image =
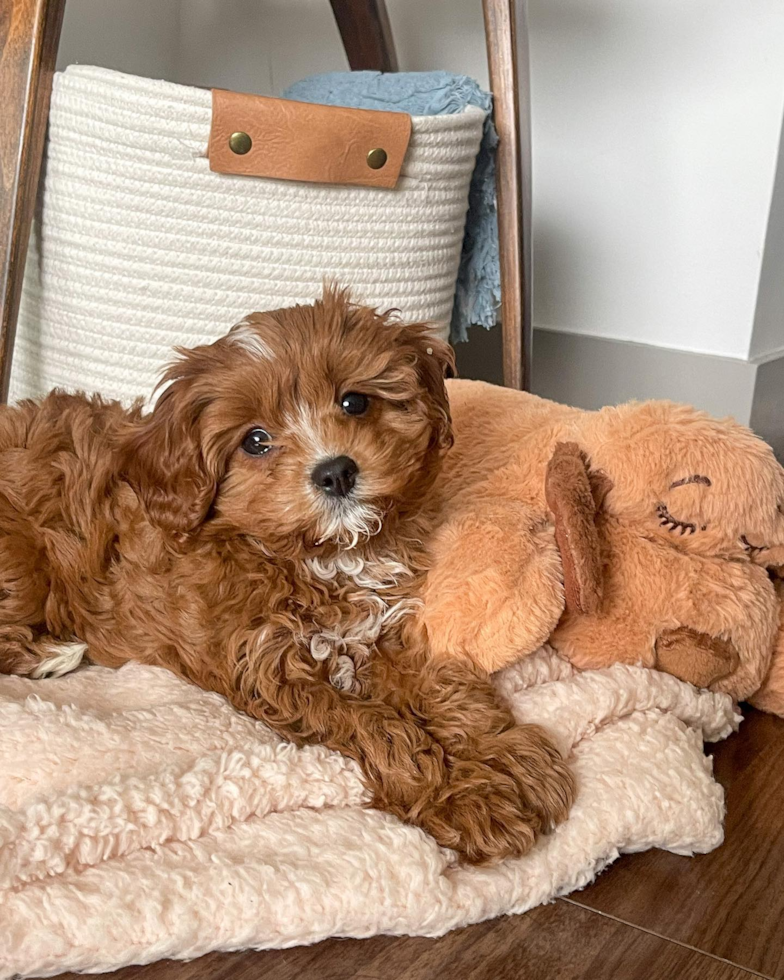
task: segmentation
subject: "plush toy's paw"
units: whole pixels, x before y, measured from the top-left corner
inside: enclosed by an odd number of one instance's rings
[[[469,864],[490,864],[509,857],[520,857],[530,850],[538,836],[566,818],[574,795],[573,776],[557,750],[542,731],[534,726],[519,726],[504,733],[479,739],[469,754],[448,757],[449,779],[436,798],[426,804],[415,822],[429,832],[440,844],[457,850]]]
[[[560,585],[561,564],[552,529],[546,522],[544,516],[517,502],[482,500],[482,508],[453,514],[431,538],[432,567],[425,584],[422,616],[432,654],[450,657],[463,656],[490,673],[503,668],[538,648],[551,634],[563,613],[563,597]]]
[[[553,514],[556,540],[562,558],[566,607],[569,612],[587,614],[599,612],[602,598],[602,577],[600,544],[595,521],[597,509],[608,488],[599,475],[591,479],[586,456],[575,443],[558,443],[547,468],[545,487],[546,502]]]
[[[730,642],[686,627],[663,632],[656,641],[656,668],[699,687],[706,688],[737,670],[740,660],[738,652]]]

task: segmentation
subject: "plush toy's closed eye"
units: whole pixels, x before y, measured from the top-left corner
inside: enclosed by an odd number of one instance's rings
[[[672,516],[664,503],[659,503],[657,507],[657,514],[660,526],[671,532],[676,532],[682,535],[687,533],[692,534],[696,533],[697,528],[696,524],[692,522],[682,521]],[[705,530],[705,526],[701,526],[701,530]]]
[[[707,529],[707,525],[698,525],[693,521],[683,520],[672,515],[665,503],[660,501],[657,506],[656,510],[660,526],[668,531],[682,536],[686,534],[691,535],[695,534],[698,530],[703,531]],[[675,481],[668,486],[670,491],[679,488],[692,485],[699,485],[711,488],[712,480],[707,476],[700,474],[693,474]]]
[[[659,526],[665,528],[669,531],[673,531],[681,535],[688,534],[694,534],[697,530],[697,525],[692,521],[682,521],[672,515],[667,508],[665,504],[660,503],[656,509],[656,514],[659,519]],[[708,528],[708,524],[700,524],[699,531],[706,531]]]
[[[691,484],[701,484],[708,487],[712,486],[712,481],[706,476],[697,474],[677,480],[670,485],[670,490]]]
[[[703,531],[707,530],[707,525],[698,525],[693,521],[683,520],[673,515],[664,502],[658,502],[656,509],[656,513],[661,527],[672,533],[682,536],[695,534],[698,530]],[[694,474],[687,477],[681,478],[670,484],[669,490],[673,490],[690,485],[700,485],[710,488],[713,482],[709,477],[699,474]],[[756,561],[764,552],[770,550],[768,545],[759,545],[752,543],[744,533],[739,537],[739,541],[746,553],[752,561]],[[779,513],[784,513],[783,503],[777,503],[777,509]]]

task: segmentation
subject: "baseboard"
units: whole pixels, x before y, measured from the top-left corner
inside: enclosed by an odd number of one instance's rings
[[[779,459],[784,463],[784,355],[775,360],[769,360],[757,366],[755,390],[750,423],[752,428],[767,441],[771,444]]]
[[[691,404],[718,416],[731,415],[747,425],[751,417],[757,367],[743,360],[695,353],[654,346],[575,334],[538,330],[534,336],[534,355],[532,369],[532,389],[544,397],[590,409],[634,399],[662,398]]]
[[[549,330],[534,331],[532,375],[532,390],[541,396],[587,409],[593,409],[634,399],[664,398],[689,403],[720,417],[730,415],[744,424],[750,424],[784,458],[784,356],[758,364],[743,360]],[[457,345],[458,367],[461,375],[501,383],[501,338],[499,329],[487,331],[474,327],[468,344]]]

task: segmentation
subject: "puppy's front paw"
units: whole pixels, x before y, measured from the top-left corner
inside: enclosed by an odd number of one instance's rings
[[[521,809],[515,793],[504,781],[475,773],[456,778],[446,787],[438,799],[425,803],[414,822],[428,832],[440,845],[457,851],[465,862],[472,864],[493,864],[505,858],[522,856],[534,845],[537,832],[536,822],[527,820]]]
[[[533,725],[519,725],[496,735],[486,736],[475,743],[472,756],[497,772],[506,774],[514,783],[520,804],[539,831],[546,832],[567,818],[575,793],[574,777],[569,767],[543,729]]]
[[[556,749],[541,730],[533,726],[521,726],[500,734],[481,739],[469,757],[449,757],[449,781],[436,799],[423,810],[418,821],[441,844],[457,850],[467,862],[474,864],[494,863],[508,857],[520,857],[529,851],[538,836],[566,818],[574,795],[573,776]]]

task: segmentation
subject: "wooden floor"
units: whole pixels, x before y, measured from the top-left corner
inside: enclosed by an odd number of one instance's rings
[[[257,953],[213,954],[189,963],[164,962],[112,973],[112,980],[449,980],[745,980],[754,976],[784,980],[784,721],[750,711],[739,733],[714,749],[715,773],[727,791],[726,843],[712,854],[689,859],[657,851],[623,857],[586,890],[521,916],[495,920],[451,933],[439,940],[378,937],[370,940],[332,940],[310,947]],[[58,980],[78,980],[73,973]]]

